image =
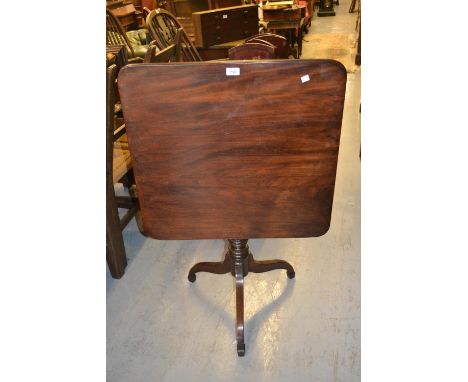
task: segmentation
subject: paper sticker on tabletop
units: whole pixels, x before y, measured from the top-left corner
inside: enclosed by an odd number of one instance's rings
[[[229,76],[236,76],[240,75],[240,68],[238,67],[232,67],[230,68],[226,68],[226,75]]]

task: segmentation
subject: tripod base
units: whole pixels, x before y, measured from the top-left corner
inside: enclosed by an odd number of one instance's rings
[[[295,277],[295,272],[292,266],[288,262],[281,260],[256,261],[251,253],[247,244],[248,239],[228,239],[228,250],[225,254],[225,259],[221,262],[201,262],[194,265],[189,271],[188,278],[190,282],[195,282],[197,272],[205,272],[217,274],[223,274],[230,273],[236,278],[236,327],[237,349],[238,356],[245,356],[244,329],[244,278],[249,272],[258,273],[266,272],[277,269],[285,269],[287,272],[287,276],[291,279]]]

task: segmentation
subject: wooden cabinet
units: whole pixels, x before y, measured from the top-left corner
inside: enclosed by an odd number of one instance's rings
[[[192,14],[195,36],[195,45],[201,47],[207,47],[231,41],[245,39],[258,33],[258,9],[256,5],[245,5],[200,12],[196,12]]]
[[[228,7],[244,5],[251,2],[253,0],[157,0],[157,6],[163,8],[167,10],[177,17],[191,17],[192,13]]]
[[[133,0],[115,0],[113,1],[107,1],[106,4],[107,9],[111,11],[113,15],[117,17],[122,26],[125,31],[131,30],[135,30],[144,26],[144,22],[141,11],[136,9]]]

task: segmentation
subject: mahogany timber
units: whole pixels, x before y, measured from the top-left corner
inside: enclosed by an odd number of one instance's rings
[[[118,82],[141,207],[144,232],[155,239],[194,239],[304,237],[319,236],[326,233],[330,224],[346,82],[346,71],[343,65],[334,60],[272,60],[268,61],[230,61],[128,65],[120,71]],[[240,75],[226,76],[227,68],[238,68]]]
[[[196,279],[196,273],[203,272],[218,274],[225,274],[230,272],[235,279],[236,285],[236,329],[237,351],[239,356],[245,356],[244,325],[244,278],[250,272],[257,273],[261,273],[279,269],[283,269],[287,271],[288,278],[291,279],[295,277],[295,272],[293,267],[287,262],[283,260],[276,260],[256,261],[251,253],[247,244],[248,239],[228,239],[228,249],[222,262],[201,262],[194,265],[190,270],[188,276],[188,280],[193,283]]]
[[[265,41],[259,42],[248,42],[244,44],[231,48],[228,53],[228,58],[231,60],[249,60],[272,59],[276,59],[276,53],[275,48],[272,44]]]

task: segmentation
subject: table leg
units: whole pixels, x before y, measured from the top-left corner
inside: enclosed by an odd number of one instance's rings
[[[238,356],[245,356],[244,328],[244,293],[243,289],[244,283],[243,269],[242,264],[235,264],[236,292],[236,328],[237,350]]]
[[[293,279],[295,276],[294,268],[287,262],[283,260],[272,260],[256,261],[251,253],[247,244],[248,239],[228,239],[228,249],[223,262],[203,262],[196,264],[190,269],[188,277],[189,281],[194,282],[196,279],[195,273],[200,272],[205,272],[218,274],[222,274],[230,272],[235,278],[236,286],[236,330],[237,350],[238,356],[245,356],[244,324],[244,279],[247,275],[249,271],[256,273],[267,272],[273,270],[282,269],[286,270],[288,278]]]

